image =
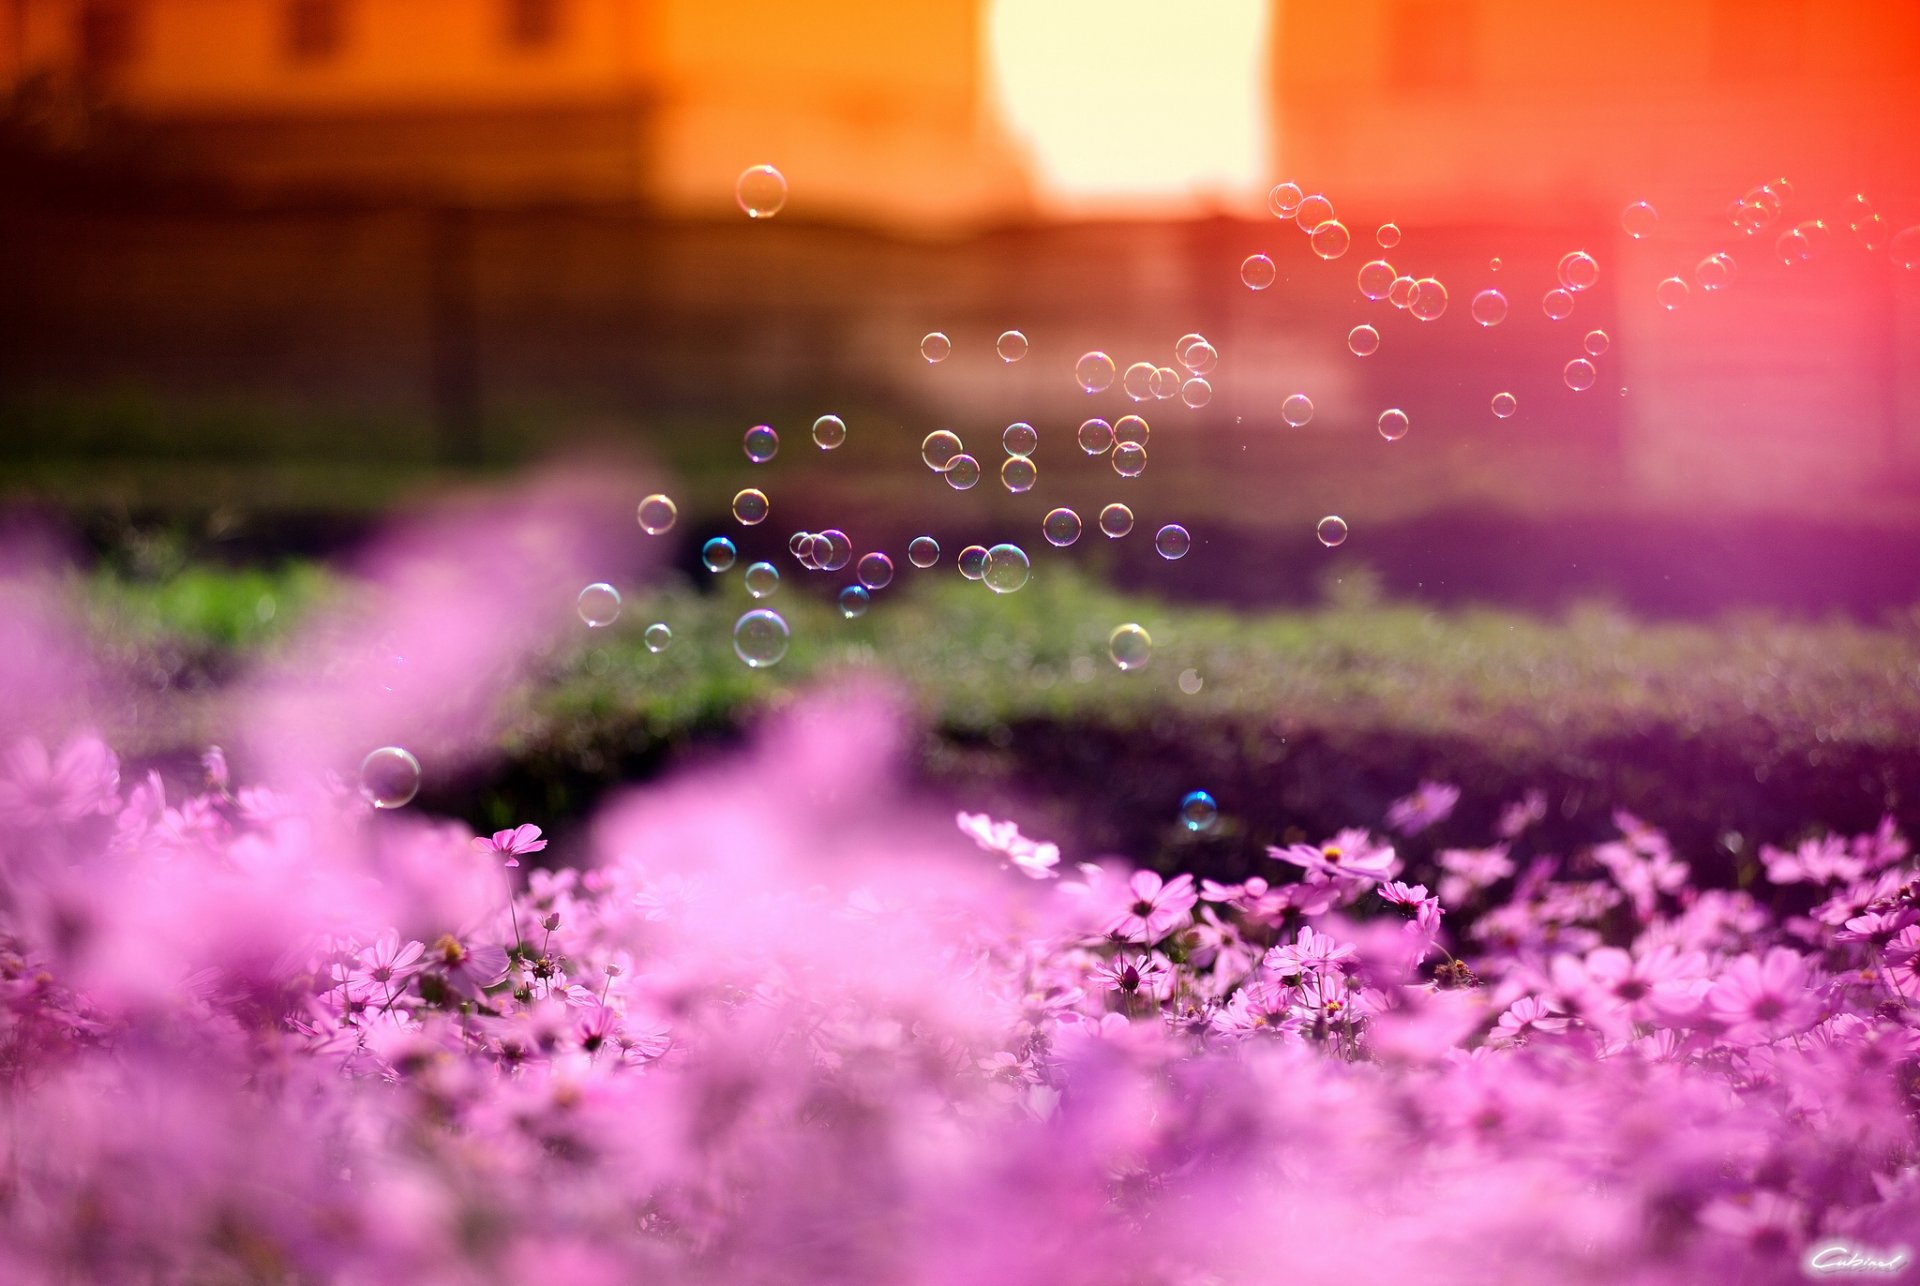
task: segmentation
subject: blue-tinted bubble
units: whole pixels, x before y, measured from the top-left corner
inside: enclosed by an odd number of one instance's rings
[[[870,595],[867,589],[859,585],[844,587],[838,594],[837,601],[840,612],[845,619],[852,619],[864,615],[870,605]]]
[[[1196,790],[1187,794],[1181,801],[1179,812],[1180,823],[1188,831],[1198,833],[1212,829],[1218,820],[1218,807],[1211,794],[1203,790]]]
[[[723,536],[708,539],[702,550],[702,563],[710,572],[719,573],[729,570],[737,561],[737,549],[731,540]]]
[[[750,595],[757,599],[763,599],[772,595],[778,588],[780,578],[777,570],[770,562],[756,561],[748,567],[743,577],[745,585]]]
[[[790,629],[780,613],[767,609],[756,609],[743,614],[737,621],[733,631],[733,646],[739,658],[752,668],[764,668],[778,662],[786,653],[790,639]]]

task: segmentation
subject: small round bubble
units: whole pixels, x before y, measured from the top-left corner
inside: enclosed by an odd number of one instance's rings
[[[375,808],[385,810],[403,807],[415,797],[420,787],[422,772],[420,763],[411,752],[396,746],[378,748],[367,755],[360,766],[359,779],[360,794]]]
[[[737,551],[733,542],[723,535],[709,539],[702,547],[702,562],[708,571],[718,573],[727,571],[736,563]]]
[[[756,561],[747,568],[743,577],[744,584],[750,596],[756,599],[765,599],[777,591],[779,584],[779,572],[770,562]]]
[[[1376,232],[1376,240],[1382,248],[1390,249],[1396,247],[1402,239],[1401,229],[1393,221],[1380,225]]]
[[[1511,417],[1517,409],[1517,399],[1509,392],[1502,392],[1494,394],[1491,403],[1492,412],[1495,416],[1502,419]]]
[[[1287,424],[1293,427],[1302,427],[1311,421],[1315,409],[1310,398],[1303,394],[1297,393],[1285,398],[1281,408],[1282,417]]]
[[[1583,344],[1585,350],[1589,356],[1600,356],[1607,352],[1610,346],[1610,337],[1604,330],[1595,329],[1588,332],[1584,339]]]
[[[1423,322],[1435,320],[1445,313],[1449,299],[1445,286],[1435,278],[1423,278],[1416,281],[1408,301],[1407,310]]]
[[[788,196],[788,186],[785,177],[774,166],[762,164],[747,168],[737,177],[735,191],[737,204],[751,219],[771,218],[783,208]]]
[[[1064,548],[1073,544],[1079,539],[1083,529],[1082,520],[1074,510],[1064,507],[1059,507],[1052,510],[1044,517],[1042,525],[1045,538],[1052,546]]]
[[[1380,343],[1379,332],[1371,325],[1363,324],[1353,328],[1348,334],[1348,347],[1353,354],[1362,357],[1370,356],[1378,350]]]
[[[1145,469],[1147,461],[1147,453],[1145,447],[1136,443],[1116,445],[1111,458],[1113,470],[1120,476],[1130,478],[1139,476]]]
[[[1377,301],[1388,298],[1398,275],[1394,267],[1382,258],[1365,263],[1359,270],[1357,276],[1357,286],[1361,294],[1370,301]]]
[[[1621,215],[1622,228],[1630,238],[1637,240],[1646,238],[1656,230],[1659,220],[1659,214],[1653,205],[1643,199],[1625,206]]]
[[[983,565],[982,580],[994,593],[1003,594],[1017,591],[1027,583],[1030,577],[1030,561],[1028,556],[1019,546],[1009,543],[1001,543],[990,549]]]
[[[1191,535],[1184,526],[1177,524],[1169,524],[1162,527],[1155,535],[1155,549],[1165,560],[1172,561],[1181,559],[1190,551],[1192,543]]]
[[[1335,515],[1330,515],[1321,519],[1316,527],[1316,534],[1321,544],[1329,548],[1335,547],[1347,540],[1348,526],[1345,520]]]
[[[1567,363],[1563,372],[1563,380],[1569,388],[1577,392],[1584,391],[1592,387],[1596,377],[1596,371],[1592,362],[1585,358],[1576,358]]]
[[[770,503],[765,493],[755,488],[747,488],[737,493],[733,500],[732,511],[735,517],[741,524],[751,526],[763,522],[770,511]]]
[[[1119,418],[1113,425],[1114,441],[1120,445],[1145,445],[1150,435],[1150,425],[1140,416],[1131,414]]]
[[[845,422],[837,415],[828,414],[817,418],[812,427],[812,439],[821,450],[835,450],[846,441],[847,428]]]
[[[669,626],[662,622],[656,622],[649,625],[644,632],[643,637],[644,644],[650,653],[658,654],[666,650],[672,642],[672,632]]]
[[[1557,275],[1562,286],[1573,292],[1580,292],[1590,288],[1597,282],[1600,270],[1597,261],[1592,255],[1582,250],[1569,252],[1561,258],[1557,267]]]
[[[1019,330],[1008,330],[998,336],[995,346],[996,354],[1006,363],[1018,362],[1028,353],[1030,345],[1026,336]]]
[[[1559,288],[1550,289],[1543,297],[1542,304],[1543,311],[1548,318],[1555,321],[1564,320],[1572,314],[1575,304],[1574,297],[1569,291]]]
[[[1110,539],[1116,539],[1126,536],[1131,530],[1134,524],[1134,515],[1129,507],[1120,503],[1113,503],[1104,507],[1099,516],[1099,525],[1103,534]]]
[[[1497,272],[1501,270],[1502,266],[1502,260],[1497,256],[1490,259],[1489,264],[1490,271]]]
[[[1037,481],[1037,467],[1032,460],[1024,456],[1011,456],[1003,463],[1000,472],[1003,485],[1009,493],[1020,494],[1030,491]]]
[[[811,533],[803,532],[795,532],[788,543],[790,551],[802,566],[810,570],[818,570],[816,552],[818,537]]]
[[[1178,371],[1171,367],[1158,367],[1149,382],[1149,390],[1156,399],[1170,399],[1178,394],[1182,386],[1182,377]]]
[[[1197,409],[1205,406],[1210,402],[1213,390],[1211,385],[1206,379],[1196,376],[1185,381],[1181,387],[1181,398],[1184,404],[1190,408]]]
[[[1143,668],[1151,661],[1153,643],[1148,631],[1140,624],[1128,623],[1116,627],[1109,635],[1108,653],[1114,664],[1124,672]]]
[[[1506,318],[1510,307],[1507,298],[1499,289],[1487,288],[1477,292],[1470,303],[1470,313],[1476,323],[1488,328],[1498,325]]]
[[[951,342],[947,335],[937,331],[926,334],[920,342],[919,350],[923,358],[930,364],[941,362],[949,356],[951,351]]]
[[[1377,428],[1382,438],[1390,442],[1397,441],[1406,435],[1410,426],[1409,418],[1403,410],[1396,408],[1390,408],[1381,412],[1377,420]]]
[[[780,614],[770,609],[753,609],[739,617],[733,629],[733,645],[737,656],[751,668],[764,668],[775,664],[786,654],[790,639],[789,625]]]
[[[1270,212],[1277,218],[1290,219],[1294,217],[1304,196],[1303,190],[1298,184],[1290,181],[1285,181],[1273,186],[1268,195],[1268,204]]]
[[[1076,364],[1075,371],[1076,379],[1081,388],[1088,393],[1098,393],[1112,386],[1115,376],[1115,366],[1111,358],[1103,352],[1092,351],[1082,355]]]
[[[908,557],[913,566],[923,569],[931,567],[937,563],[940,553],[939,545],[933,537],[923,535],[913,539],[908,545]]]
[[[1417,283],[1411,276],[1402,275],[1396,277],[1390,285],[1387,297],[1389,302],[1399,310],[1408,308],[1414,295]]]
[[[1077,433],[1077,439],[1084,453],[1095,456],[1103,454],[1114,445],[1113,429],[1108,421],[1098,418],[1090,418],[1082,423]]]
[[[842,569],[851,561],[853,554],[852,543],[845,533],[837,529],[828,529],[814,538],[814,555],[820,570],[832,572]]]
[[[1195,336],[1193,342],[1175,350],[1180,363],[1196,376],[1208,375],[1218,364],[1218,352],[1209,342],[1202,338]]]
[[[677,518],[677,506],[670,498],[662,494],[654,494],[646,497],[638,504],[637,515],[639,526],[649,535],[661,534],[672,528]]]
[[[931,432],[922,440],[921,451],[923,462],[932,470],[944,472],[963,450],[961,439],[951,431],[942,429]]]
[[[1672,311],[1680,307],[1687,299],[1689,292],[1688,284],[1677,275],[1663,280],[1655,287],[1656,299],[1662,308]]]
[[[871,599],[869,591],[862,586],[855,585],[842,588],[837,597],[837,605],[844,619],[853,619],[864,615],[868,609]]]
[[[1198,833],[1211,830],[1218,822],[1218,809],[1214,796],[1203,790],[1195,790],[1187,794],[1180,803],[1179,820],[1182,827],[1190,832]]]
[[[981,467],[976,459],[971,455],[963,453],[952,457],[943,473],[948,485],[955,490],[968,490],[978,483],[981,476]]]
[[[1033,426],[1024,422],[1017,422],[1009,425],[1003,432],[1002,439],[1003,449],[1011,456],[1023,457],[1031,455],[1037,446],[1037,433]]]
[[[1240,270],[1241,279],[1248,288],[1255,291],[1262,291],[1272,286],[1276,280],[1277,272],[1274,262],[1265,254],[1256,253],[1243,260]]]
[[[1731,255],[1723,251],[1711,254],[1700,260],[1695,269],[1695,279],[1702,289],[1709,292],[1720,290],[1730,283],[1737,273],[1737,264]]]
[[[579,594],[576,601],[576,610],[581,619],[591,628],[600,628],[612,624],[619,616],[621,609],[621,596],[613,586],[604,582],[587,585]]]
[[[1122,376],[1122,388],[1127,397],[1134,401],[1146,401],[1153,397],[1151,382],[1157,369],[1154,364],[1147,362],[1138,362],[1129,366]]]
[[[755,463],[764,463],[772,459],[777,454],[779,443],[778,434],[772,427],[763,424],[755,426],[746,431],[743,440],[743,449],[748,459]]]
[[[1315,228],[1335,217],[1335,211],[1331,201],[1322,195],[1314,194],[1303,198],[1296,208],[1293,217],[1296,224],[1302,231],[1310,233]]]
[[[1317,256],[1324,260],[1337,259],[1346,253],[1351,243],[1351,234],[1345,225],[1334,219],[1330,219],[1315,227],[1310,234],[1310,247]]]
[[[895,572],[894,564],[889,556],[883,552],[875,551],[862,556],[856,567],[856,576],[861,584],[872,591],[882,589],[891,583]]]
[[[970,580],[980,580],[983,574],[988,551],[986,547],[979,545],[970,545],[963,549],[958,556],[957,565],[962,576]]]
[[[1905,228],[1892,235],[1888,242],[1888,249],[1891,260],[1899,268],[1910,271],[1920,267],[1920,225]]]

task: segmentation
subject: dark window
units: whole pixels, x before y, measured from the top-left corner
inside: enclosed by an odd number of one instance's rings
[[[79,10],[77,34],[79,66],[82,77],[90,83],[113,77],[133,62],[137,54],[137,17],[132,0],[88,0]]]
[[[290,61],[307,63],[325,61],[338,55],[345,45],[345,17],[343,0],[287,0],[285,11],[285,47]]]
[[[1448,0],[1398,0],[1388,9],[1387,72],[1389,89],[1425,94],[1462,92],[1471,86],[1475,51],[1474,6],[1453,3]]]
[[[524,49],[544,48],[556,42],[560,34],[562,21],[561,0],[506,0],[506,37],[511,46]]]

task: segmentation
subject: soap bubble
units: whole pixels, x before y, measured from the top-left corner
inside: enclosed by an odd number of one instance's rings
[[[1256,291],[1264,290],[1272,286],[1278,274],[1274,262],[1265,254],[1256,253],[1247,257],[1243,262],[1240,269],[1240,275],[1243,282],[1249,289]]]
[[[1008,330],[998,336],[995,346],[997,355],[1006,363],[1017,362],[1026,355],[1030,347],[1028,339],[1020,330]]]
[[[1187,831],[1199,833],[1212,829],[1218,820],[1218,809],[1214,798],[1205,790],[1196,790],[1187,794],[1181,801],[1179,812],[1180,823]]]
[[[1669,311],[1676,309],[1687,299],[1689,292],[1688,284],[1677,275],[1663,280],[1655,288],[1656,299],[1663,308]]]
[[[1585,358],[1576,358],[1566,364],[1563,375],[1564,381],[1569,388],[1577,392],[1589,389],[1595,381],[1596,373],[1594,365]]]
[[[1555,288],[1548,291],[1543,297],[1542,304],[1543,310],[1548,318],[1556,321],[1563,320],[1572,314],[1575,304],[1573,295],[1565,289]]]
[[[1920,266],[1920,225],[1905,228],[1892,235],[1888,244],[1889,254],[1894,264],[1902,269],[1911,271]]]
[[[1195,344],[1205,342],[1204,337],[1194,331],[1183,335],[1176,342],[1174,348],[1176,359],[1181,365],[1190,366],[1188,358],[1190,348]]]
[[[842,588],[837,597],[837,604],[844,619],[854,619],[865,614],[870,604],[871,598],[868,590],[858,584]]]
[[[780,171],[770,165],[756,165],[743,170],[736,180],[736,200],[741,209],[753,219],[770,218],[782,209],[787,199],[789,185]]]
[[[1351,235],[1345,225],[1333,218],[1315,226],[1310,235],[1310,247],[1317,256],[1324,260],[1334,260],[1345,254],[1351,244]]]
[[[832,572],[842,569],[851,561],[853,553],[852,543],[845,533],[837,529],[828,529],[815,537],[814,555],[820,570]],[[824,543],[825,549],[820,548]]]
[[[619,616],[621,609],[621,596],[612,585],[602,582],[587,585],[579,594],[576,601],[576,610],[581,619],[591,628],[599,628],[612,624]]]
[[[757,560],[747,568],[743,576],[744,584],[750,596],[756,599],[767,598],[777,591],[779,584],[779,573],[772,563]]]
[[[1037,466],[1026,456],[1011,456],[1002,465],[1000,473],[1003,484],[1010,493],[1019,494],[1024,493],[1033,487],[1037,479]]]
[[[1517,401],[1513,394],[1504,391],[1494,394],[1491,404],[1493,413],[1496,417],[1503,419],[1511,417],[1517,409]]]
[[[1848,199],[1847,206],[1849,227],[1859,244],[1865,249],[1875,252],[1885,248],[1890,231],[1889,225],[1874,209],[1871,203],[1864,194],[1856,194]]]
[[[1110,634],[1108,642],[1108,653],[1114,664],[1124,672],[1142,668],[1150,662],[1152,651],[1152,640],[1146,629],[1137,623],[1127,623],[1116,627]]]
[[[819,570],[816,550],[824,552],[827,546],[817,543],[819,539],[813,533],[795,532],[789,539],[789,550],[802,566],[810,570]]]
[[[739,617],[733,629],[733,647],[740,659],[752,668],[763,668],[776,664],[787,652],[791,632],[784,618],[778,613],[769,609],[754,609]]]
[[[648,652],[656,654],[665,651],[672,641],[672,632],[669,626],[662,622],[656,622],[647,626],[642,637]]]
[[[875,551],[862,556],[856,567],[856,575],[861,585],[871,590],[880,590],[890,584],[894,576],[895,569],[891,558],[883,552]]]
[[[1501,270],[1502,266],[1502,260],[1497,256],[1490,259],[1489,266],[1490,271],[1497,272]]]
[[[1406,275],[1396,277],[1390,284],[1387,297],[1389,302],[1399,309],[1406,309],[1412,300],[1417,284],[1415,279]]]
[[[1126,536],[1131,530],[1134,523],[1134,516],[1127,504],[1113,503],[1104,507],[1099,516],[1099,525],[1104,535],[1111,539],[1116,539]]]
[[[1610,346],[1610,337],[1603,329],[1595,329],[1588,332],[1583,342],[1584,350],[1591,356],[1600,356],[1607,352]]]
[[[1139,415],[1130,414],[1121,417],[1113,423],[1113,431],[1116,444],[1125,445],[1145,445],[1150,435],[1150,425]]]
[[[361,795],[377,809],[385,810],[403,807],[415,797],[420,786],[422,771],[418,760],[408,751],[395,745],[377,749],[367,755],[360,766],[359,785]]]
[[[1335,212],[1332,202],[1322,195],[1314,194],[1304,197],[1296,208],[1293,217],[1296,224],[1303,232],[1310,232],[1315,228],[1335,217]]]
[[[639,526],[649,535],[661,534],[671,529],[677,518],[677,506],[670,498],[662,494],[652,494],[643,499],[638,506],[637,515]]]
[[[1091,418],[1083,422],[1077,433],[1077,439],[1083,451],[1089,455],[1102,455],[1113,446],[1114,440],[1112,427],[1105,419]]]
[[[1166,560],[1173,561],[1183,558],[1190,550],[1192,542],[1190,534],[1184,526],[1177,524],[1169,524],[1164,526],[1156,533],[1155,542],[1156,551]]]
[[[1198,336],[1191,336],[1193,341],[1176,347],[1176,360],[1195,375],[1205,376],[1217,366],[1218,352],[1208,341]]]
[[[1321,544],[1329,548],[1338,546],[1346,540],[1348,533],[1348,524],[1337,515],[1330,515],[1321,519],[1316,527],[1316,534]]]
[[[1695,279],[1704,291],[1712,292],[1723,288],[1730,283],[1737,274],[1737,264],[1731,255],[1723,251],[1705,256],[1695,267]]]
[[[1023,422],[1012,423],[1003,431],[1002,440],[1003,447],[1010,456],[1030,456],[1037,446],[1037,433],[1031,424]]]
[[[1290,181],[1284,181],[1274,186],[1270,191],[1268,197],[1268,205],[1270,210],[1277,218],[1290,219],[1294,217],[1304,196],[1303,191],[1298,184]]]
[[[920,340],[919,350],[924,359],[931,365],[945,360],[951,352],[951,341],[944,333],[935,331],[927,334]]]
[[[770,502],[764,492],[754,488],[747,488],[737,493],[732,502],[732,511],[735,517],[741,524],[750,526],[758,524],[765,520],[770,510]]]
[[[1181,387],[1181,399],[1190,408],[1197,409],[1207,405],[1212,395],[1212,386],[1206,379],[1196,376],[1185,381]]]
[[[1500,324],[1508,314],[1509,304],[1505,295],[1496,288],[1487,288],[1478,292],[1471,301],[1470,312],[1474,320],[1481,325],[1489,328]]]
[[[1636,240],[1646,238],[1654,232],[1659,221],[1659,213],[1648,201],[1640,200],[1632,203],[1625,207],[1621,216],[1621,225],[1628,236]]]
[[[923,462],[933,470],[943,472],[949,467],[953,459],[963,452],[963,445],[959,437],[950,430],[935,430],[924,438],[921,447]]]
[[[1083,522],[1075,511],[1065,507],[1059,507],[1050,511],[1043,519],[1043,535],[1052,546],[1064,548],[1075,543],[1083,532]]]
[[[734,565],[737,557],[737,551],[733,542],[725,536],[718,536],[707,540],[702,549],[702,563],[710,572],[719,573],[727,571]]]
[[[1170,399],[1178,394],[1182,385],[1182,377],[1178,371],[1171,367],[1158,367],[1149,380],[1149,390],[1156,399]]]
[[[1394,222],[1388,222],[1379,226],[1376,232],[1376,240],[1382,248],[1390,249],[1396,247],[1402,239],[1401,229]]]
[[[1314,411],[1313,402],[1304,394],[1296,393],[1286,398],[1282,404],[1281,413],[1286,423],[1293,427],[1301,427],[1311,421]]]
[[[1377,301],[1387,298],[1398,276],[1397,272],[1392,265],[1383,259],[1376,259],[1363,265],[1357,275],[1357,285],[1360,292],[1367,299]]]
[[[843,444],[846,438],[847,429],[844,421],[836,415],[828,414],[817,418],[812,427],[812,437],[818,447],[823,450],[833,450]]]
[[[1115,377],[1115,365],[1105,352],[1092,351],[1082,355],[1076,364],[1076,380],[1087,393],[1098,393],[1110,387]]]
[[[1377,429],[1381,436],[1389,442],[1396,441],[1405,436],[1410,426],[1409,418],[1404,411],[1397,408],[1389,408],[1381,413],[1377,420]]]
[[[743,449],[748,459],[755,463],[764,463],[772,459],[777,452],[779,443],[777,432],[769,426],[764,424],[755,426],[746,431],[743,440]]]
[[[1126,396],[1136,402],[1150,400],[1153,396],[1150,383],[1157,369],[1152,362],[1135,362],[1128,367],[1122,377],[1122,389]]]
[[[1114,471],[1122,477],[1136,477],[1143,472],[1147,462],[1147,453],[1145,447],[1137,443],[1116,445],[1111,458]]]
[[[976,485],[981,476],[981,468],[974,456],[962,453],[951,457],[943,474],[950,488],[957,490],[967,490]]]
[[[958,568],[963,577],[970,580],[978,580],[982,577],[988,552],[986,547],[979,545],[970,545],[963,549],[958,557]]]
[[[1408,301],[1408,311],[1422,321],[1436,320],[1445,312],[1448,302],[1448,293],[1442,282],[1430,277],[1417,280]]]
[[[998,594],[1015,592],[1024,586],[1030,578],[1030,561],[1026,553],[1018,546],[1010,543],[1001,543],[989,550],[983,566],[982,579],[989,589]]]
[[[909,561],[917,568],[925,569],[934,565],[939,559],[940,550],[937,541],[930,536],[923,535],[915,538],[909,543],[908,550]]]
[[[1380,343],[1379,332],[1371,325],[1363,324],[1353,328],[1349,333],[1348,346],[1351,352],[1360,357],[1370,356],[1378,350]]]
[[[1557,267],[1558,278],[1565,289],[1577,293],[1590,288],[1596,283],[1600,270],[1597,262],[1592,255],[1582,250],[1570,251],[1561,258]]]

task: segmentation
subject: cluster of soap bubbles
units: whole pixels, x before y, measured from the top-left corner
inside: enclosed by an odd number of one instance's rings
[[[1298,183],[1287,181],[1275,185],[1269,192],[1268,201],[1269,211],[1278,219],[1291,222],[1306,235],[1313,253],[1324,261],[1342,257],[1352,245],[1351,231],[1337,218],[1332,202],[1323,195],[1305,193]],[[1398,245],[1400,234],[1398,227],[1390,223],[1380,226],[1375,238],[1383,248]],[[1247,271],[1243,264],[1242,277],[1246,281]],[[1251,288],[1264,288],[1247,281]],[[1266,259],[1263,254],[1253,259]]]

